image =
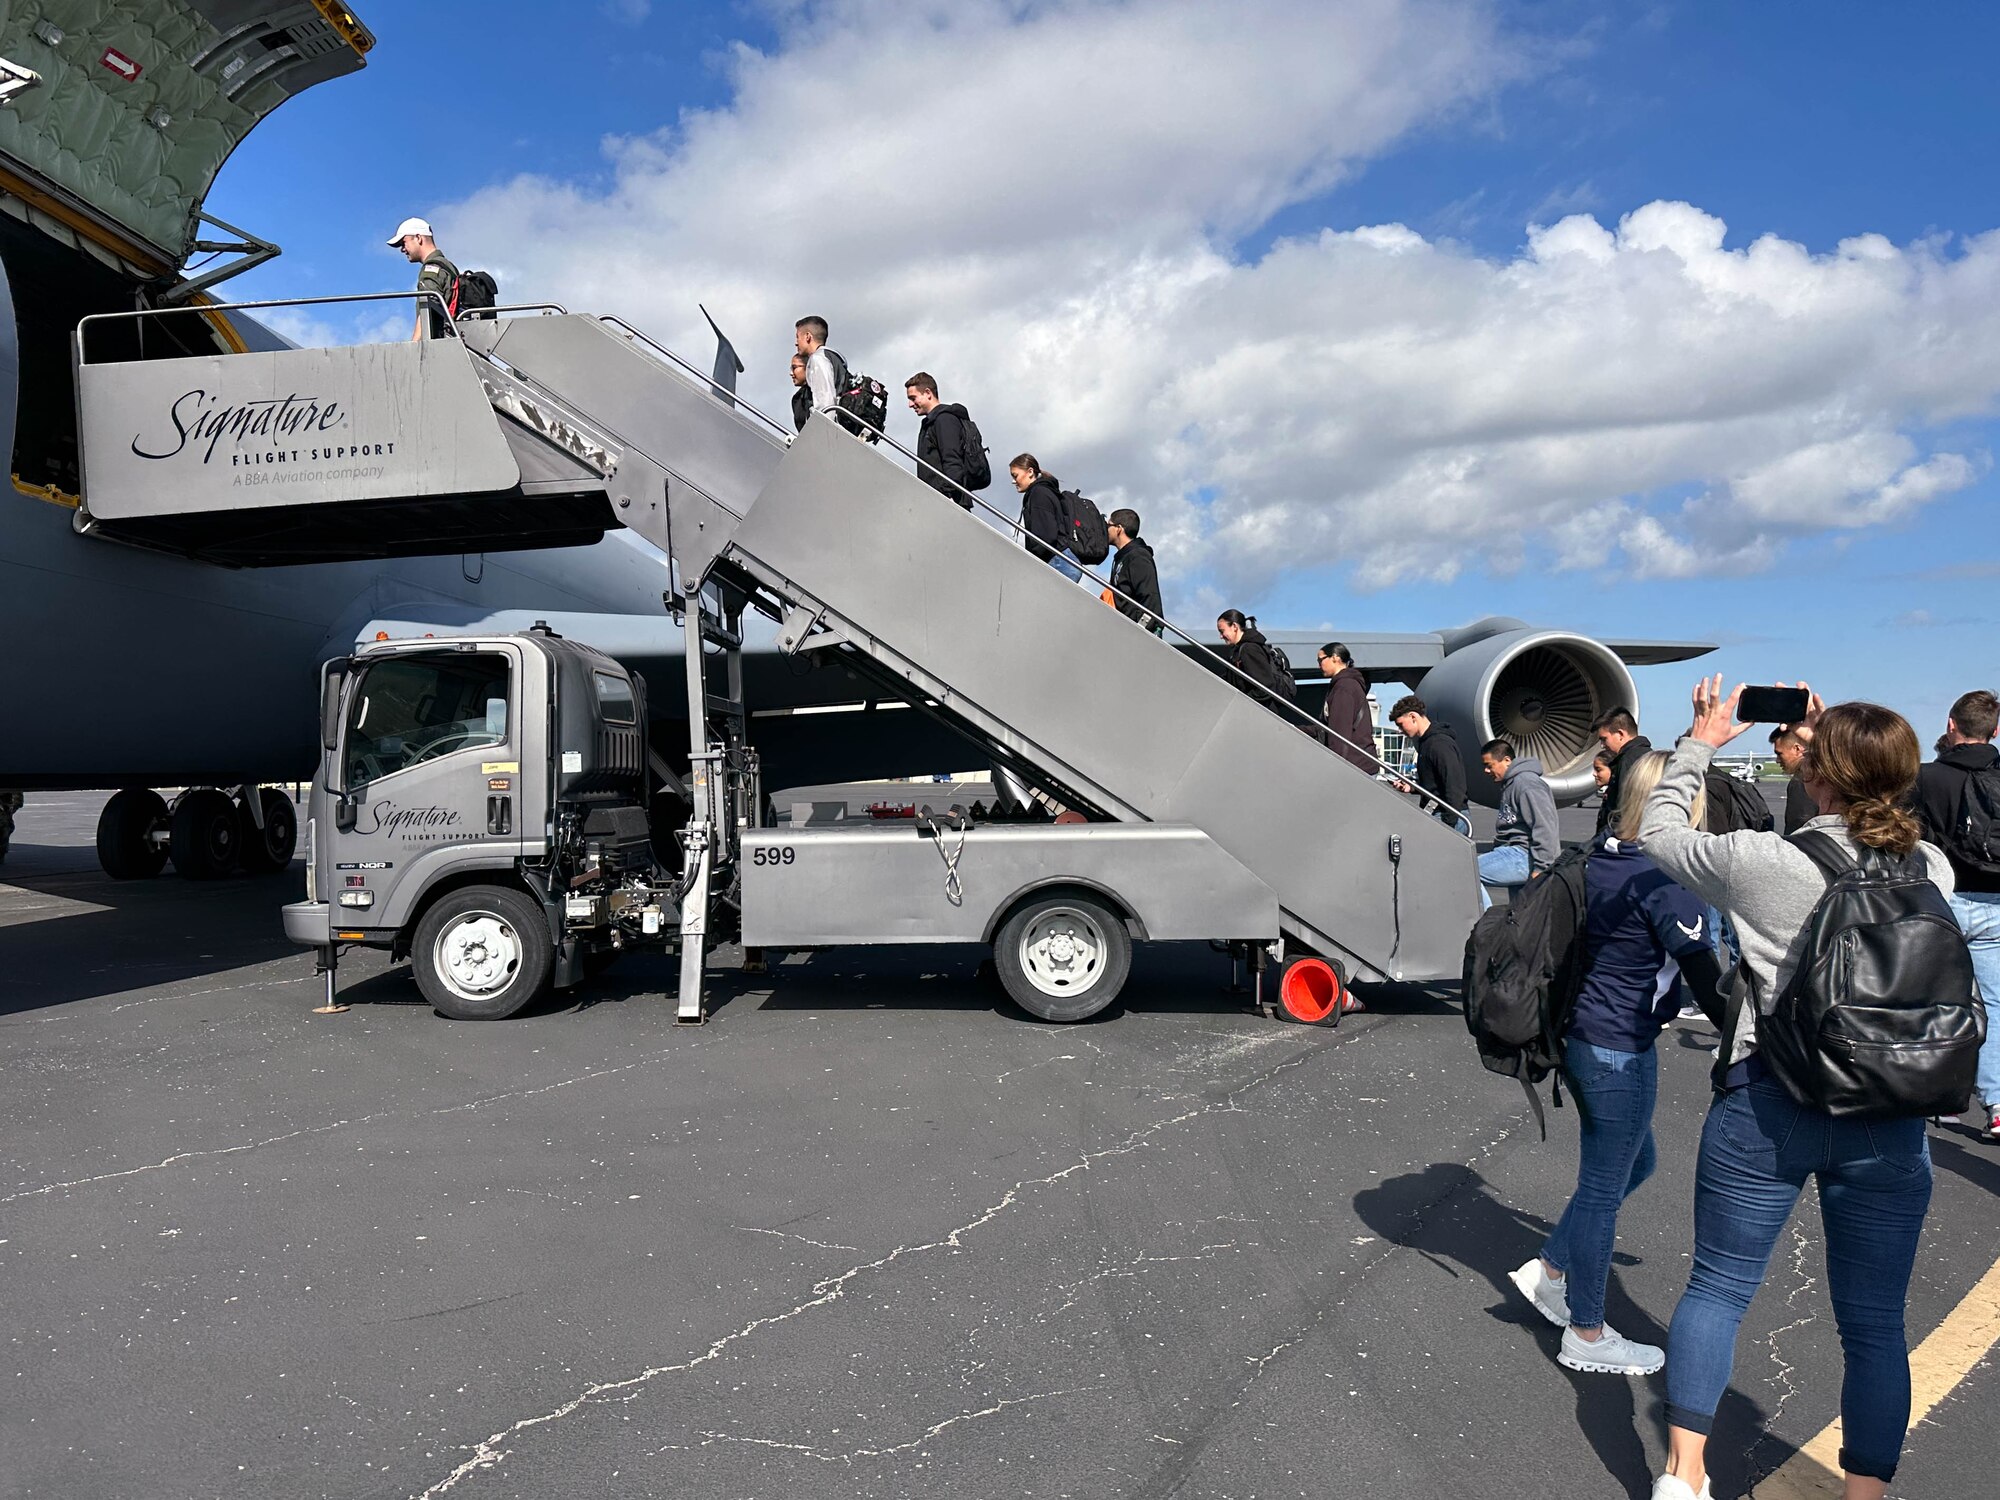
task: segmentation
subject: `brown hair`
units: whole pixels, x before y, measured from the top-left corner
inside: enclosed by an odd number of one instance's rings
[[[927,372],[920,371],[907,379],[904,384],[906,390],[915,389],[934,396],[938,394],[938,388],[934,377]]]
[[[1623,779],[1613,832],[1620,841],[1636,842],[1639,838],[1645,804],[1657,786],[1671,757],[1667,751],[1652,751],[1642,756],[1629,767]],[[1699,829],[1704,827],[1707,801],[1705,786],[1698,786],[1689,813],[1690,826]]]
[[[2000,698],[1990,691],[1976,690],[1964,694],[1953,703],[1949,717],[1960,735],[1976,741],[1992,740],[2000,726]]]
[[[1031,453],[1021,453],[1011,460],[1009,465],[1010,469],[1021,470],[1039,477],[1043,472],[1037,460]]]
[[[1855,843],[1901,856],[1911,853],[1921,836],[1920,824],[1903,803],[1917,776],[1921,755],[1915,731],[1901,715],[1874,703],[1852,702],[1833,705],[1820,715],[1807,748],[1806,773],[1848,804],[1841,814]]]

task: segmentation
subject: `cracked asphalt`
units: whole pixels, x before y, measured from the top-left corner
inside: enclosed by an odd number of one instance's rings
[[[275,915],[299,874],[210,885],[104,880],[88,848],[99,797],[32,796],[0,883],[0,1247],[13,1378],[0,1419],[0,1495],[63,1497],[936,1497],[1646,1496],[1661,1450],[1661,1383],[1572,1374],[1553,1363],[1558,1336],[1505,1283],[1560,1211],[1575,1170],[1571,1110],[1541,1144],[1518,1088],[1481,1072],[1448,995],[1385,990],[1335,1032],[1288,1027],[1238,1012],[1206,948],[1142,948],[1125,1006],[1092,1025],[1052,1029],[1020,1018],[955,950],[822,954],[750,977],[718,967],[712,1023],[676,1029],[663,958],[630,957],[574,1003],[494,1026],[449,1024],[420,1004],[405,971],[361,962],[344,971],[348,1014],[316,1018],[310,959],[283,943]],[[1712,1453],[1717,1497],[1741,1496],[1837,1414],[1839,1350],[1824,1292],[1817,1213],[1808,1202],[1749,1316]],[[1709,1033],[1682,1024],[1661,1039],[1660,1171],[1625,1211],[1608,1317],[1625,1334],[1658,1342],[1682,1284]],[[1913,1343],[1935,1326],[2000,1255],[2000,1150],[1950,1125],[1932,1133],[1938,1185],[1909,1309]],[[2000,1376],[1987,1361],[1912,1434],[1895,1495],[1950,1500],[1990,1488]]]

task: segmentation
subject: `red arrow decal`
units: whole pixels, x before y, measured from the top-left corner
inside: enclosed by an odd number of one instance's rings
[[[101,65],[117,74],[128,82],[136,80],[143,70],[141,65],[114,49],[107,48],[100,60]]]

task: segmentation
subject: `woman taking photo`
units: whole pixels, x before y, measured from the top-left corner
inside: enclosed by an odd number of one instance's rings
[[[1576,1190],[1540,1254],[1509,1277],[1544,1317],[1564,1330],[1558,1361],[1571,1370],[1620,1374],[1651,1374],[1665,1361],[1660,1348],[1626,1339],[1604,1321],[1604,1304],[1620,1206],[1653,1172],[1657,1157],[1651,1125],[1657,1091],[1655,1040],[1681,1004],[1683,989],[1713,1007],[1720,974],[1707,927],[1707,904],[1676,884],[1654,864],[1639,836],[1642,810],[1669,760],[1666,752],[1652,752],[1633,762],[1622,781],[1620,805],[1609,827],[1593,841],[1584,873],[1586,900],[1584,939],[1587,962],[1565,1038],[1564,1074],[1577,1104],[1581,1138]],[[1702,798],[1698,790],[1691,815],[1702,818]]]
[[[1829,1292],[1846,1360],[1841,1402],[1846,1500],[1880,1500],[1895,1472],[1908,1420],[1910,1381],[1904,1320],[1907,1289],[1931,1191],[1931,1166],[1922,1116],[1831,1115],[1797,1103],[1759,1050],[1758,1033],[1807,949],[1807,923],[1828,887],[1828,875],[1799,845],[1771,831],[1709,835],[1690,826],[1690,812],[1714,753],[1748,728],[1733,721],[1741,688],[1724,700],[1719,676],[1696,687],[1694,723],[1643,809],[1641,835],[1659,868],[1732,919],[1750,987],[1730,1002],[1739,1014],[1718,1058],[1715,1097],[1705,1122],[1696,1169],[1694,1254],[1690,1280],[1672,1319],[1667,1352],[1668,1467],[1655,1486],[1654,1500],[1707,1500],[1705,1450],[1715,1411],[1729,1383],[1737,1330],[1805,1183],[1816,1178],[1825,1233]],[[1822,709],[1816,698],[1799,734],[1806,746],[1800,775],[1822,813],[1800,831],[1826,834],[1849,861],[1875,851],[1908,870],[1907,858],[1946,895],[1952,888],[1951,869],[1940,851],[1920,842],[1918,824],[1903,804],[1918,775],[1919,746],[1909,723],[1887,708],[1854,702]]]

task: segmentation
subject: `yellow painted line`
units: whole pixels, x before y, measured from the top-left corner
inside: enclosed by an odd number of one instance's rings
[[[1910,1356],[1912,1384],[1911,1427],[1921,1422],[2000,1341],[2000,1261],[1996,1261],[1966,1296]],[[1838,1459],[1843,1427],[1837,1418],[1788,1460],[1783,1466],[1754,1487],[1758,1500],[1837,1500],[1844,1492]]]

